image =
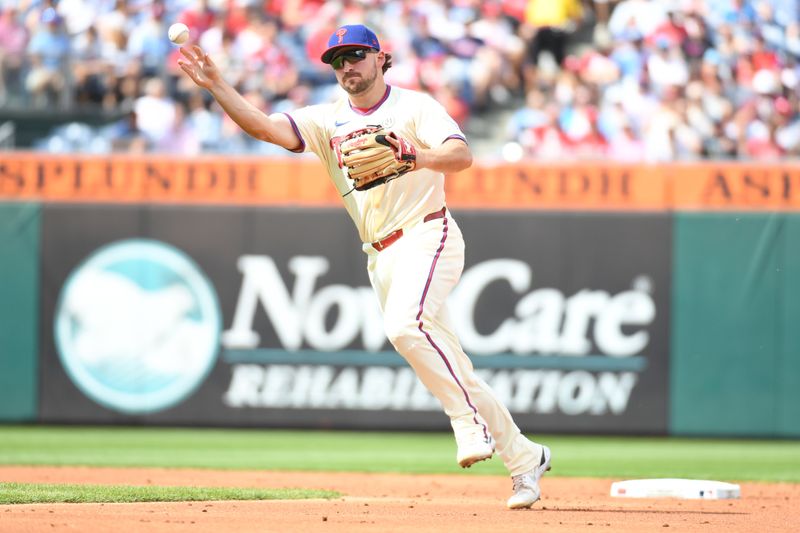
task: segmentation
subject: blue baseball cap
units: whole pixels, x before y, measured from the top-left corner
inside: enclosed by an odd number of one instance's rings
[[[355,25],[344,25],[337,29],[330,37],[328,41],[328,47],[322,55],[321,60],[323,63],[330,64],[337,49],[347,47],[357,47],[374,49],[380,51],[380,45],[377,37],[375,33],[364,25],[357,24]]]

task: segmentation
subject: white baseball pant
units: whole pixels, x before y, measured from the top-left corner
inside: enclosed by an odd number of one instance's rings
[[[463,350],[453,330],[445,304],[448,296],[460,278],[464,264],[464,241],[460,230],[448,210],[446,216],[403,229],[403,235],[381,251],[366,243],[363,248],[368,255],[368,274],[382,309],[385,332],[392,345],[409,363],[428,390],[439,400],[450,419],[455,432],[480,430],[489,433],[495,440],[497,452],[512,476],[528,472],[539,463],[542,447],[524,437],[514,422],[509,412],[487,384],[474,373],[473,365]]]

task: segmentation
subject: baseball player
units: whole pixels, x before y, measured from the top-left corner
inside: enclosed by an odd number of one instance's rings
[[[472,365],[455,335],[446,308],[446,299],[460,278],[464,262],[464,243],[461,231],[445,204],[444,173],[454,173],[469,167],[473,158],[462,131],[441,105],[428,95],[387,85],[383,76],[392,63],[392,55],[382,50],[376,34],[364,25],[345,25],[333,32],[320,61],[331,66],[346,95],[335,103],[309,106],[284,114],[265,115],[227,84],[212,60],[200,47],[182,48],[179,65],[197,85],[208,90],[227,113],[244,131],[256,138],[296,152],[312,151],[323,163],[359,233],[367,259],[368,274],[382,309],[385,333],[396,350],[406,359],[422,382],[441,403],[451,422],[457,444],[457,461],[462,468],[499,454],[512,477],[514,493],[507,502],[509,509],[530,508],[540,497],[539,479],[550,468],[551,450],[524,437],[508,411],[485,382],[475,375]]]

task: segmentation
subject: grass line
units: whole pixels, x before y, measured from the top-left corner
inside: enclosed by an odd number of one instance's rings
[[[0,504],[61,503],[112,503],[157,502],[210,501],[233,500],[276,500],[322,498],[328,499],[338,497],[339,493],[333,491],[296,489],[215,488],[199,487],[133,486],[117,485],[42,484],[16,483],[0,483]]]
[[[482,475],[507,475],[498,457],[463,472],[455,463],[455,443],[451,433],[356,432],[352,431],[287,431],[283,430],[45,426],[0,426],[0,465],[61,465],[225,469],[231,470],[336,471]],[[681,477],[727,481],[773,481],[800,482],[800,440],[751,440],[647,437],[569,436],[531,435],[534,439],[550,446],[553,452],[553,476],[618,478]]]

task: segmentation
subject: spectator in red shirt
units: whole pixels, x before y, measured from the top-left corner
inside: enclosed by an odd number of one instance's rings
[[[683,19],[682,15],[678,13],[675,6],[671,6],[666,9],[667,19],[661,22],[651,34],[647,37],[646,41],[648,45],[653,46],[660,40],[664,40],[672,46],[681,46],[688,35],[683,23]]]
[[[753,69],[756,73],[760,70],[768,70],[777,71],[781,65],[777,54],[773,51],[766,48],[764,39],[760,34],[754,35],[753,44],[753,51],[751,57],[751,61]]]
[[[195,5],[187,9],[178,17],[179,21],[184,23],[190,29],[190,34],[196,39],[213,25],[215,17],[215,12],[211,9],[207,0],[195,0]]]

